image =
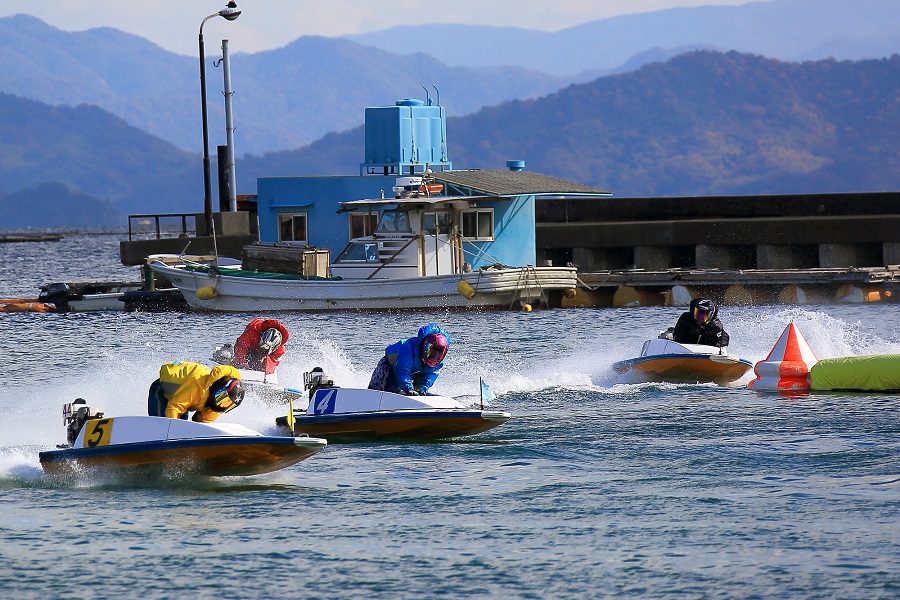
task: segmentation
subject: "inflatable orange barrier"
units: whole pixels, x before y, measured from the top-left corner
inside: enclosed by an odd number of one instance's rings
[[[810,370],[818,361],[812,350],[794,323],[790,322],[765,360],[757,363],[754,370],[757,377],[749,383],[748,388],[757,391],[776,391],[786,395],[797,394],[801,395],[810,392]]]
[[[52,304],[21,299],[14,299],[12,300],[0,300],[0,312],[10,313],[19,312],[57,312],[56,306]]]

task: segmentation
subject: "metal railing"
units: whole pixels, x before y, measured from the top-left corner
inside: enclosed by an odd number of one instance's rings
[[[134,236],[140,235],[155,234],[155,239],[161,239],[164,234],[176,235],[184,237],[191,233],[196,233],[196,213],[161,213],[159,214],[136,214],[128,216],[128,229],[129,241],[132,241]],[[161,226],[161,219],[180,219],[181,226],[180,230],[176,229],[170,230],[163,230]],[[135,224],[135,222],[149,225],[152,221],[153,227],[147,227],[146,230],[140,230]],[[188,218],[192,219],[194,223],[190,229],[188,226]]]

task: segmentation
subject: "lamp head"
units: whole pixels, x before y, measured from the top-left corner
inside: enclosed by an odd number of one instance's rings
[[[241,12],[234,0],[228,2],[225,9],[220,10],[218,14],[227,20],[232,21],[236,19],[240,16]]]

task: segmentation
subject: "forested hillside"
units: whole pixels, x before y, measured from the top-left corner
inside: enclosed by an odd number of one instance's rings
[[[611,190],[617,196],[814,193],[865,191],[895,191],[900,189],[900,99],[896,82],[900,81],[900,57],[858,62],[828,60],[793,64],[740,53],[693,52],[634,71],[577,85],[537,100],[509,102],[448,121],[449,156],[455,168],[503,169],[508,159],[524,159],[529,170]],[[142,212],[193,212],[202,210],[202,172],[199,154],[185,153],[95,107],[55,107],[0,94],[0,193],[11,194],[52,182],[63,183],[74,194],[87,194],[123,214]],[[356,175],[365,152],[362,127],[340,134],[330,134],[301,150],[238,158],[237,169],[238,193],[256,193],[256,177],[303,175]],[[59,211],[72,210],[72,199],[59,202]],[[97,219],[109,211],[96,210]]]
[[[200,156],[181,151],[170,144],[128,125],[121,119],[93,106],[84,105],[76,107],[52,106],[0,93],[0,193],[14,194],[25,189],[38,189],[43,183],[62,183],[72,192],[108,202],[120,212],[176,212],[187,206],[198,205],[202,208],[202,176]],[[72,210],[71,202],[60,202],[61,212]],[[0,216],[0,228],[6,227],[8,217]]]
[[[873,61],[825,61],[788,63],[740,53],[693,52],[628,73],[573,86],[538,100],[509,102],[466,117],[448,119],[448,140],[453,168],[503,169],[507,159],[523,159],[530,170],[608,189],[621,196],[808,193],[848,191],[887,191],[900,189],[900,101],[896,92],[900,74],[900,56]],[[362,129],[332,136],[300,151],[273,154],[243,161],[243,176],[353,173],[362,158]]]

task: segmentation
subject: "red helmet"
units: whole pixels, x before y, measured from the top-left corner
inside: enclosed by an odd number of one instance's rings
[[[428,335],[423,339],[420,350],[422,359],[425,364],[430,367],[434,367],[441,363],[446,355],[449,345],[449,341],[445,335],[437,333],[433,333]]]

